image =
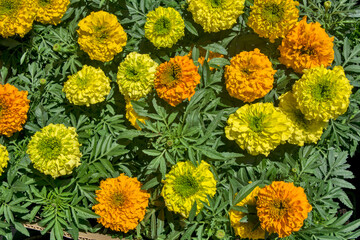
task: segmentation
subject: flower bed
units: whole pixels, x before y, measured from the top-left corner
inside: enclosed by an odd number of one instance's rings
[[[348,159],[356,154],[360,137],[360,10],[355,1],[231,0],[122,0],[0,0],[0,236],[13,240],[11,228],[29,237],[29,229],[38,229],[41,234],[50,233],[50,239],[72,238],[77,239],[302,239],[357,239],[360,235],[360,219],[354,218],[355,203],[347,194],[349,189],[356,189],[349,181],[354,178]]]

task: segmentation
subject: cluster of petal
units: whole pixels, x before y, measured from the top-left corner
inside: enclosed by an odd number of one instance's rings
[[[131,125],[135,127],[136,129],[141,130],[141,128],[136,121],[137,120],[145,124],[145,120],[148,120],[149,118],[138,115],[135,111],[131,103],[131,100],[127,99],[126,100],[126,118],[130,121]]]
[[[120,92],[127,98],[133,100],[137,100],[141,98],[146,96],[152,89],[154,85],[154,81],[155,75],[158,65],[148,54],[140,54],[135,52],[131,52],[131,53],[127,55],[124,61],[120,63],[119,68],[118,66],[117,81]]]
[[[199,57],[197,61],[202,65],[203,65],[205,61],[205,57],[207,52],[206,50],[200,47],[199,50]],[[209,51],[208,53],[207,62],[214,58],[222,58],[225,56],[221,54],[215,52]],[[192,58],[192,49],[188,54],[189,58]],[[213,70],[215,69],[212,67],[210,67],[211,72]]]
[[[100,68],[95,68],[91,66],[84,65],[82,69],[73,75],[69,76],[67,81],[64,84],[63,92],[65,92],[67,98],[72,104],[77,105],[83,105],[90,106],[90,104],[95,104],[104,101],[106,96],[108,95],[111,89],[110,83],[111,81]]]
[[[32,137],[29,143],[27,152],[31,161],[33,162],[35,168],[44,174],[51,175],[54,179],[60,176],[67,175],[72,173],[73,168],[78,167],[80,164],[81,153],[79,149],[80,145],[77,138],[78,136],[74,127],[67,127],[62,124],[49,124],[49,125],[41,129],[41,131],[35,133]]]
[[[210,170],[210,165],[204,161],[201,161],[200,165],[196,167],[189,161],[184,162],[179,162],[167,173],[163,182],[164,184],[161,194],[165,200],[165,204],[169,210],[180,214],[184,217],[187,218],[194,203],[196,202],[197,209],[196,214],[198,214],[203,207],[203,202],[208,203],[207,195],[213,197],[216,192],[216,181],[213,174]]]
[[[116,54],[120,53],[123,49],[126,44],[127,40],[127,35],[115,15],[108,13],[104,11],[100,11],[96,12],[93,12],[88,16],[81,20],[78,24],[79,28],[77,32],[79,36],[78,41],[81,49],[85,51],[89,55],[92,60],[98,60],[103,62],[107,62],[112,60]]]
[[[255,100],[264,97],[273,87],[274,75],[277,71],[272,68],[272,64],[266,55],[262,54],[259,49],[256,48],[254,51],[245,52],[245,51],[238,54],[231,59],[231,64],[225,67],[225,80],[226,88],[230,95],[235,98],[239,99],[245,102],[251,102]]]
[[[270,103],[257,103],[253,104],[247,104],[241,107],[233,114],[232,113],[227,121],[228,126],[225,127],[225,131],[226,137],[230,140],[235,140],[238,145],[252,155],[262,154],[266,156],[279,145],[286,142],[286,140],[292,135],[292,128],[290,120],[286,116],[286,115],[276,108]]]
[[[154,83],[155,88],[159,97],[163,99],[168,102],[171,106],[175,106],[182,102],[183,100],[188,99],[190,100],[195,93],[196,85],[200,83],[200,76],[197,68],[192,60],[187,56],[176,56],[175,58],[171,58],[168,62],[163,63],[158,66]]]
[[[23,125],[27,119],[27,114],[29,107],[30,100],[27,99],[28,93],[27,91],[19,91],[16,87],[11,85],[7,83],[8,84],[2,85],[0,83],[0,135],[4,135],[10,137],[16,132],[23,130]]]
[[[293,132],[288,141],[291,144],[302,146],[306,143],[316,143],[320,139],[324,129],[327,125],[327,123],[323,121],[311,120],[307,120],[304,115],[299,108],[297,103],[291,91],[279,96],[280,103],[279,104],[279,108],[288,118],[292,122],[293,128]]]
[[[251,216],[247,213],[231,209],[229,213],[230,219],[231,224],[234,229],[236,235],[240,236],[241,238],[256,239],[264,239],[265,235],[265,231],[259,226],[257,226],[259,222],[258,218],[256,217],[256,213],[254,214],[255,216]],[[250,206],[256,208],[256,201],[260,188],[256,187],[251,193],[235,206],[244,207]],[[241,218],[248,216],[248,222],[240,222]]]
[[[70,4],[70,0],[36,0],[36,12],[37,10],[36,18],[35,20],[44,24],[49,24],[56,25],[60,23],[63,16],[67,10],[68,5]]]
[[[328,35],[318,22],[308,24],[306,21],[307,17],[305,16],[296,26],[292,28],[283,40],[279,48],[281,56],[279,59],[281,63],[285,65],[289,68],[291,67],[295,72],[302,73],[303,70],[323,65],[326,67],[331,65],[334,59],[333,41],[335,37],[329,37]]]
[[[332,71],[322,66],[306,70],[305,69],[303,75],[293,86],[293,93],[300,110],[308,120],[327,121],[330,119],[335,119],[340,115],[345,113],[349,105],[349,98],[351,94],[352,87],[349,81],[346,77],[343,68],[340,66],[335,66]]]
[[[299,10],[296,8],[299,4],[299,2],[291,0],[255,0],[254,5],[250,7],[252,8],[250,15],[248,19],[248,26],[252,28],[260,37],[269,38],[270,42],[274,42],[275,39],[280,38],[284,38],[291,28],[297,23],[299,16]]]
[[[9,155],[7,150],[6,147],[0,144],[0,177],[4,171],[4,168],[6,168],[9,160]]]
[[[32,29],[32,25],[35,18],[36,12],[34,6],[34,0],[0,0],[0,35],[5,38],[18,34],[21,38]]]
[[[121,231],[125,233],[130,230],[135,229],[139,222],[143,220],[149,200],[150,194],[143,190],[141,190],[141,183],[135,178],[131,178],[122,174],[116,178],[108,178],[100,182],[100,190],[96,190],[96,200],[99,202],[91,208],[101,217],[96,220],[107,228],[116,231]]]
[[[145,37],[151,41],[155,47],[160,48],[168,48],[172,47],[175,43],[185,35],[184,28],[185,30],[185,25],[184,21],[181,16],[180,13],[173,8],[169,7],[167,8],[159,7],[154,10],[148,13],[145,25]]]
[[[271,184],[261,189],[258,194],[257,205],[257,214],[261,223],[261,227],[270,233],[277,233],[281,239],[288,236],[293,232],[298,231],[302,226],[304,221],[307,217],[312,208],[308,201],[305,193],[303,187],[295,187],[293,183],[286,183],[282,181],[275,181]]]
[[[193,18],[195,22],[201,25],[206,32],[218,32],[222,30],[230,29],[236,22],[238,17],[243,13],[243,11],[245,0],[194,0],[189,2],[188,10],[192,13]]]

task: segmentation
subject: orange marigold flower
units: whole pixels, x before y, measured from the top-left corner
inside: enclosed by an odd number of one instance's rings
[[[312,209],[312,207],[309,203],[302,187],[295,187],[293,183],[288,183],[281,181],[275,181],[270,185],[266,186],[259,191],[257,202],[257,214],[261,223],[261,227],[270,233],[277,233],[280,238],[289,236],[292,232],[297,231],[302,227],[303,221],[307,218],[308,214]]]
[[[326,67],[331,65],[334,59],[333,41],[335,37],[329,37],[328,35],[318,22],[314,23],[306,23],[307,17],[305,16],[286,36],[279,47],[281,57],[279,58],[280,62],[288,67],[293,68],[295,72],[302,73],[303,69],[307,69],[323,65]]]
[[[135,178],[131,178],[122,174],[116,178],[108,178],[100,182],[100,190],[96,190],[96,199],[99,203],[93,206],[92,209],[101,217],[96,220],[106,227],[116,231],[121,231],[125,233],[130,230],[135,229],[139,222],[144,218],[150,195],[145,190],[141,190],[141,183]]]
[[[0,84],[0,135],[5,135],[10,138],[14,133],[23,129],[23,125],[27,119],[27,114],[29,107],[30,100],[27,99],[28,91],[19,91],[16,87],[11,85],[7,83],[4,85]]]
[[[207,51],[204,49],[200,47],[199,50],[199,55],[198,62],[202,65],[204,64],[206,53]],[[210,51],[209,50],[208,59],[207,57],[207,62],[214,58],[223,58],[224,56],[224,55]],[[192,58],[192,49],[188,54],[189,58]],[[214,68],[212,67],[210,67],[210,70],[214,70]]]
[[[196,85],[200,83],[200,76],[198,72],[198,68],[195,66],[193,61],[187,56],[176,56],[175,58],[171,58],[168,62],[163,63],[158,66],[155,81],[154,79],[155,88],[159,97],[163,99],[168,102],[172,107],[177,105],[187,98],[189,101],[195,92]]]
[[[261,53],[259,49],[256,48],[254,51],[246,52],[247,51],[242,52],[231,59],[231,64],[225,67],[225,82],[227,90],[232,97],[239,99],[245,102],[252,102],[257,99],[264,97],[273,87],[274,75],[277,71],[272,68],[272,64],[268,58],[268,57]]]

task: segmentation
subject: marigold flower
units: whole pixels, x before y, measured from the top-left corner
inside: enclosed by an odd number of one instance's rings
[[[185,25],[184,21],[181,16],[180,13],[173,8],[169,7],[167,8],[159,7],[154,10],[148,13],[145,25],[145,37],[153,43],[155,47],[159,48],[163,47],[164,48],[169,48],[173,46],[177,41],[185,35],[184,31]]]
[[[331,65],[334,59],[333,41],[334,37],[330,38],[323,28],[322,29],[319,22],[306,24],[307,17],[305,16],[296,26],[292,28],[283,40],[279,48],[281,56],[279,59],[281,63],[289,67],[293,68],[295,72],[302,73],[303,69],[307,69],[323,65],[326,67]]]
[[[131,101],[130,99],[126,99],[126,118],[130,121],[131,125],[135,127],[136,129],[141,130],[141,127],[137,124],[136,120],[138,120],[143,123],[145,124],[145,120],[148,120],[149,118],[138,115],[135,111],[131,103]]]
[[[27,119],[27,114],[29,107],[30,100],[27,99],[28,93],[27,91],[19,91],[16,87],[11,85],[7,83],[4,85],[0,84],[0,135],[4,135],[10,137],[16,132],[23,130],[23,125]]]
[[[4,168],[6,168],[8,164],[9,158],[9,154],[5,146],[4,146],[0,144],[0,177],[4,171]]]
[[[67,127],[62,124],[49,124],[49,125],[41,129],[41,131],[35,133],[32,137],[28,145],[27,153],[35,168],[44,174],[51,175],[54,179],[60,176],[67,175],[72,173],[73,168],[78,167],[80,163],[81,154],[79,149],[80,145],[77,138],[78,136],[74,127]]]
[[[202,65],[204,64],[205,60],[206,52],[208,52],[204,49],[200,47],[199,50],[199,57],[197,61]],[[215,52],[209,51],[208,55],[207,62],[214,58],[222,58],[225,56],[221,54]],[[188,55],[191,60],[192,56],[192,49],[188,54]],[[211,72],[213,70],[215,69],[212,67],[210,67]]]
[[[188,11],[191,11],[194,21],[202,26],[205,32],[218,32],[222,30],[230,29],[236,22],[238,17],[243,13],[243,11],[245,0],[194,0],[189,2]]]
[[[327,69],[323,66],[305,70],[303,75],[293,86],[293,93],[300,110],[308,120],[327,121],[330,119],[335,119],[340,115],[345,113],[349,105],[349,98],[351,94],[352,87],[349,81],[346,77],[343,68],[340,66],[335,66],[332,71]]]
[[[239,99],[245,102],[251,102],[256,99],[264,97],[273,87],[274,75],[277,71],[272,68],[272,64],[268,58],[268,57],[261,53],[259,49],[256,48],[254,51],[247,52],[245,51],[238,54],[231,59],[231,64],[225,67],[225,80],[226,88],[230,95],[235,98]]]
[[[131,52],[131,53],[127,55],[124,61],[120,63],[118,70],[117,77],[117,81],[119,88],[120,92],[127,98],[133,100],[137,100],[141,98],[146,96],[152,89],[154,85],[154,80],[156,71],[158,64],[154,61],[151,58],[148,54],[140,54],[135,52]]]
[[[121,52],[126,44],[127,40],[127,35],[115,15],[108,13],[104,11],[99,11],[97,12],[93,12],[88,16],[81,20],[78,24],[79,28],[77,31],[79,35],[78,42],[81,49],[88,53],[92,60],[98,60],[104,62],[111,61],[115,55]]]
[[[280,144],[285,142],[292,134],[291,122],[287,119],[286,115],[276,108],[270,103],[256,103],[251,105],[247,104],[241,107],[233,114],[231,114],[227,122],[228,126],[225,127],[225,131],[226,137],[230,140],[235,140],[238,145],[243,149],[246,149],[249,154],[254,155],[262,154],[266,156]]]
[[[274,40],[278,38],[284,38],[291,28],[297,23],[299,16],[299,10],[295,7],[299,5],[299,2],[291,0],[254,0],[254,6],[251,6],[251,10],[250,15],[248,19],[248,26],[252,28],[260,37],[269,38],[270,42],[275,42]]]
[[[37,13],[36,17],[36,21],[40,22],[44,24],[51,24],[56,25],[60,23],[63,16],[67,10],[68,5],[70,4],[70,0],[37,0],[35,1],[36,5],[36,9]]]
[[[156,77],[154,81],[155,88],[159,97],[164,99],[166,101],[172,106],[176,106],[177,105],[187,98],[189,101],[195,92],[196,85],[200,83],[200,76],[198,72],[198,68],[194,64],[192,60],[187,56],[177,56],[174,58],[172,58],[167,62],[160,64],[158,68],[157,67]]]
[[[141,190],[141,184],[135,177],[131,178],[122,174],[116,178],[108,178],[100,182],[100,190],[96,190],[96,199],[99,203],[93,206],[92,209],[101,217],[96,220],[105,227],[115,231],[121,231],[126,233],[130,230],[135,229],[139,222],[143,220],[149,200],[150,196],[145,190]]]
[[[288,236],[293,232],[297,231],[303,226],[303,221],[307,218],[308,214],[312,209],[312,207],[309,203],[302,187],[295,187],[293,183],[286,183],[282,181],[275,181],[271,184],[261,189],[258,194],[257,205],[257,214],[261,223],[261,227],[270,233],[277,233],[281,239]]]
[[[248,213],[243,212],[231,209],[229,213],[231,225],[234,229],[236,235],[240,236],[241,238],[258,239],[264,239],[265,235],[265,231],[259,226],[259,220],[256,214],[256,201],[260,188],[256,187],[251,193],[235,206],[244,207],[248,208]],[[240,220],[245,217],[247,217],[247,222],[241,222]]]
[[[100,68],[95,68],[91,66],[84,65],[82,69],[73,75],[69,76],[67,81],[64,84],[63,92],[66,92],[66,97],[72,104],[77,105],[83,105],[90,106],[90,104],[95,104],[104,101],[106,96],[110,93],[111,88],[110,83],[111,81]]]
[[[196,214],[199,213],[203,206],[203,202],[208,203],[207,195],[213,197],[216,192],[216,181],[213,174],[209,169],[210,165],[204,161],[201,161],[200,165],[196,167],[189,161],[184,162],[179,162],[167,173],[163,182],[164,184],[161,194],[164,198],[165,204],[169,210],[180,214],[184,217],[187,218],[194,203],[196,201],[197,209]]]
[[[35,18],[36,12],[34,6],[34,0],[0,0],[0,35],[5,38],[17,34],[22,37],[31,30],[33,22]]]
[[[297,103],[291,91],[279,96],[280,103],[279,104],[279,108],[288,118],[292,122],[293,130],[294,130],[292,134],[288,140],[289,143],[298,145],[302,146],[306,143],[316,143],[320,139],[324,129],[327,125],[327,123],[322,121],[310,120],[305,119],[304,115],[299,108]]]

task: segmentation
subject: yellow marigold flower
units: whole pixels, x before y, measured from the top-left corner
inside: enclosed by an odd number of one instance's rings
[[[200,47],[199,50],[199,55],[198,62],[202,65],[204,64],[205,60],[206,52],[208,52],[204,49]],[[209,50],[207,61],[208,63],[211,59],[216,58],[223,58],[224,56],[224,55],[210,51]],[[192,56],[192,49],[188,54],[188,55],[191,60]],[[213,70],[215,69],[212,67],[210,67],[211,72]]]
[[[141,184],[135,177],[131,178],[122,174],[116,178],[108,178],[100,182],[100,190],[96,190],[96,199],[99,203],[93,206],[92,209],[101,217],[96,220],[107,228],[116,231],[121,231],[126,233],[130,230],[135,229],[139,222],[143,220],[149,200],[150,196],[145,190],[141,190]]]
[[[130,99],[126,99],[126,118],[130,121],[131,125],[135,127],[136,129],[141,130],[140,126],[137,124],[136,120],[138,120],[143,123],[145,124],[145,120],[147,120],[150,118],[140,116],[136,113],[131,103],[131,101]]]
[[[291,0],[254,0],[254,6],[251,6],[251,10],[250,15],[248,19],[248,26],[252,28],[260,37],[269,38],[270,42],[275,42],[274,40],[278,38],[284,38],[293,26],[297,23],[299,16],[299,10],[295,7],[299,5],[299,2]]]
[[[110,83],[111,81],[100,68],[95,68],[91,66],[84,65],[82,69],[73,75],[69,76],[67,81],[64,84],[63,92],[66,92],[66,97],[72,104],[77,105],[83,105],[90,106],[90,104],[95,104],[104,101],[106,96],[110,93],[111,88]]]
[[[292,123],[294,131],[288,140],[289,143],[298,145],[302,146],[306,143],[316,143],[320,139],[324,129],[327,125],[327,123],[322,121],[312,120],[307,120],[304,115],[299,108],[297,103],[291,91],[279,96],[280,103],[279,104],[279,108],[288,118]]]
[[[293,232],[297,231],[303,226],[303,221],[307,218],[308,214],[312,209],[312,207],[309,203],[302,187],[295,187],[293,183],[286,183],[282,181],[275,181],[271,184],[261,189],[258,194],[257,205],[257,214],[261,223],[261,227],[270,233],[277,233],[281,239],[288,236]]]
[[[151,58],[148,54],[141,54],[134,52],[129,53],[124,60],[118,67],[117,80],[120,92],[127,98],[133,100],[137,100],[141,98],[146,96],[152,89],[154,85],[154,80],[156,71],[158,64],[154,61]]]
[[[104,62],[111,61],[115,55],[121,52],[126,44],[127,40],[127,35],[115,15],[108,13],[104,11],[99,11],[97,12],[93,12],[88,16],[81,20],[78,24],[79,28],[77,32],[79,35],[78,42],[81,49],[88,53],[92,60],[98,60]]]
[[[296,100],[301,111],[307,120],[327,121],[330,119],[335,119],[346,112],[349,105],[349,99],[352,88],[349,81],[346,77],[343,68],[340,66],[335,66],[332,71],[327,69],[323,66],[305,70],[304,71],[303,77],[293,84],[293,93]]]
[[[60,23],[63,16],[67,10],[68,5],[70,4],[70,0],[36,0],[36,11],[37,9],[36,21],[40,22],[44,24],[51,24],[56,25]]]
[[[264,97],[273,87],[274,75],[277,71],[272,68],[272,64],[268,58],[268,57],[261,53],[260,54],[260,50],[256,48],[254,51],[247,52],[245,51],[238,54],[231,59],[231,64],[225,67],[225,80],[226,88],[230,95],[235,98],[239,99],[245,102],[251,102],[259,98]]]
[[[33,22],[35,18],[36,12],[34,6],[34,0],[0,0],[0,35],[5,38],[17,34],[22,37],[31,30]]]
[[[234,229],[236,235],[240,236],[241,238],[258,239],[265,239],[265,232],[259,225],[259,220],[256,214],[256,201],[260,188],[256,187],[251,193],[236,205],[240,207],[246,207],[249,213],[247,213],[235,210],[230,210],[229,215],[231,224]],[[239,221],[244,217],[247,217],[247,222],[243,222]]]
[[[272,103],[256,103],[251,105],[247,104],[238,109],[234,114],[231,114],[227,122],[228,126],[225,127],[225,131],[226,137],[230,140],[235,140],[238,145],[243,149],[246,149],[249,154],[254,155],[262,154],[266,156],[280,144],[285,142],[292,134],[291,122],[287,119],[286,115],[276,108],[274,107]]]
[[[41,129],[41,131],[35,133],[32,137],[28,145],[27,153],[35,168],[44,174],[51,175],[54,179],[60,176],[67,175],[72,173],[73,168],[78,167],[80,163],[81,154],[79,149],[80,145],[77,138],[78,136],[74,127],[67,127],[62,124],[49,124],[49,125]]]
[[[157,69],[156,76],[154,83],[158,96],[168,102],[172,107],[177,105],[187,98],[189,101],[195,92],[196,85],[200,83],[200,76],[198,72],[198,68],[194,64],[192,60],[187,56],[177,56],[174,58],[172,58],[167,62],[160,64]]]
[[[0,84],[0,135],[4,135],[10,138],[14,133],[22,130],[25,123],[27,119],[27,114],[29,107],[30,100],[27,99],[28,93],[27,91],[19,91],[16,87],[11,85],[7,83],[4,85]]]
[[[334,59],[333,41],[334,37],[330,38],[323,28],[322,29],[319,22],[306,24],[307,17],[305,16],[296,26],[292,28],[283,40],[279,48],[281,56],[279,59],[282,64],[292,68],[295,72],[302,73],[303,69],[307,69],[323,65],[326,67],[331,65]]]
[[[163,47],[164,48],[168,48],[172,47],[175,43],[185,35],[184,31],[185,27],[185,23],[180,14],[180,13],[173,8],[169,7],[167,8],[159,7],[154,10],[148,13],[145,25],[145,37],[153,43],[155,47],[159,48]]]
[[[216,181],[213,174],[210,170],[210,165],[204,161],[201,161],[200,165],[196,167],[189,161],[184,162],[179,162],[173,166],[169,173],[166,174],[166,179],[163,181],[164,185],[161,194],[164,198],[165,204],[169,210],[180,214],[184,217],[187,218],[194,203],[196,200],[197,209],[196,214],[198,214],[203,207],[203,202],[208,203],[207,195],[213,197],[216,192]]]
[[[0,144],[0,177],[4,171],[4,168],[6,168],[8,164],[9,159],[9,155],[7,150],[6,147]]]
[[[195,22],[201,25],[206,32],[218,32],[222,30],[230,29],[236,22],[238,17],[243,13],[243,11],[245,0],[194,0],[189,2],[188,10],[192,13],[193,18]]]

